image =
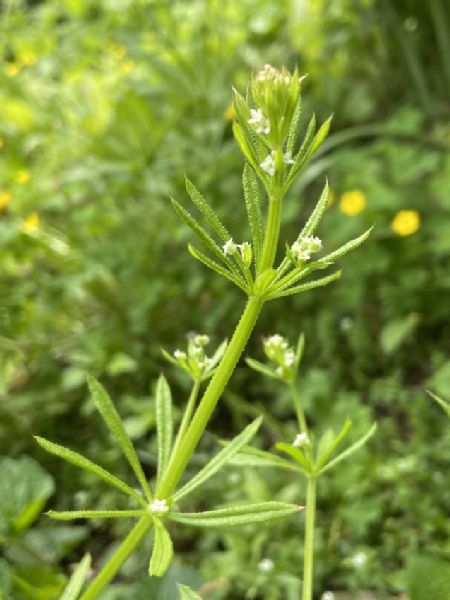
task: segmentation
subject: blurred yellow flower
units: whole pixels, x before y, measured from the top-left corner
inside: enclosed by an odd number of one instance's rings
[[[11,197],[11,193],[8,191],[1,191],[0,194],[0,212],[1,212],[7,207],[10,202]]]
[[[30,66],[36,63],[37,61],[37,57],[35,53],[30,51],[27,51],[20,55],[20,56],[18,60],[18,64],[26,66]]]
[[[113,56],[115,58],[118,60],[122,59],[127,53],[127,49],[122,45],[113,42],[107,45],[107,49]]]
[[[366,205],[366,198],[364,193],[360,190],[351,190],[342,194],[341,197],[339,207],[342,213],[348,216],[355,216],[364,210]]]
[[[17,171],[16,172],[14,176],[14,181],[19,184],[22,185],[26,184],[30,180],[31,176],[30,172],[25,169],[21,169]]]
[[[336,199],[336,195],[333,189],[329,189],[328,196],[328,200],[327,205],[330,206],[334,203]]]
[[[397,213],[393,219],[391,223],[391,228],[397,235],[402,236],[407,236],[412,234],[416,232],[420,227],[420,221],[421,221],[419,212],[415,210],[402,210]]]
[[[224,116],[225,120],[229,121],[233,121],[236,115],[236,114],[233,102],[231,102],[228,106],[224,112]]]
[[[35,212],[33,212],[23,221],[21,227],[21,231],[28,234],[35,232],[39,228],[40,224],[40,220],[39,215]]]
[[[13,77],[16,76],[19,72],[21,68],[21,65],[17,62],[9,62],[4,66],[4,70],[5,74],[9,77]]]
[[[129,60],[122,63],[120,70],[122,74],[123,75],[127,75],[134,70],[136,65],[133,61]]]

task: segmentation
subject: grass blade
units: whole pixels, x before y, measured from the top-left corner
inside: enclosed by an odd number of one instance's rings
[[[118,414],[114,405],[106,391],[100,383],[91,376],[88,376],[88,384],[91,392],[92,398],[96,406],[119,446],[123,452],[134,472],[143,490],[148,501],[152,500],[151,492],[144,473],[133,445]]]
[[[137,500],[141,505],[146,506],[146,503],[140,495],[129,486],[108,471],[79,454],[65,447],[59,445],[39,436],[34,436],[37,443],[46,451],[96,476],[112,486],[127,494]]]

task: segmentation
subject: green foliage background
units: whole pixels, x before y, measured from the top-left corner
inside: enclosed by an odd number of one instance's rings
[[[84,385],[87,371],[101,378],[115,400],[151,476],[154,470],[154,382],[161,369],[170,377],[180,407],[187,393],[186,381],[161,361],[160,345],[170,350],[183,345],[188,330],[209,333],[216,344],[228,335],[244,304],[239,292],[195,263],[185,250],[190,235],[171,210],[169,196],[185,199],[183,176],[186,172],[240,240],[247,238],[240,180],[243,162],[231,133],[231,84],[243,90],[251,72],[268,62],[310,73],[305,89],[305,114],[314,110],[322,120],[334,111],[333,134],[292,191],[285,207],[283,241],[292,240],[328,174],[335,198],[319,234],[331,248],[376,223],[375,232],[362,250],[346,259],[343,279],[329,288],[268,305],[248,352],[261,358],[260,337],[278,331],[294,340],[302,329],[307,337],[300,388],[309,418],[321,429],[352,416],[357,437],[375,417],[380,426],[376,437],[351,466],[344,464],[319,490],[318,591],[374,589],[378,594],[405,590],[407,560],[422,550],[445,561],[450,559],[450,442],[448,423],[423,391],[427,386],[448,399],[450,388],[449,256],[450,252],[450,41],[450,9],[445,1],[388,0],[245,1],[51,0],[42,2],[9,1],[2,4],[0,48],[0,453],[0,476],[6,496],[21,472],[30,484],[17,492],[16,514],[0,509],[0,588],[6,598],[57,598],[70,566],[88,549],[98,565],[112,550],[124,524],[53,525],[38,514],[47,500],[56,509],[111,506],[117,502],[114,492],[90,486],[90,478],[38,451],[31,438],[33,432],[73,448],[123,475],[126,468],[100,425]],[[175,580],[194,585],[210,582],[211,598],[298,598],[302,524],[287,522],[244,531],[220,531],[192,537],[190,531],[175,532],[178,560],[162,583],[145,577],[146,551],[129,561],[119,582],[103,598],[174,598]],[[275,385],[260,379],[241,364],[209,430],[229,436],[262,411],[267,416],[260,444],[265,447],[296,434],[291,404]],[[283,473],[228,470],[227,477],[215,479],[191,509],[237,500],[259,501],[272,498],[301,501],[305,492]],[[422,226],[404,238],[390,228],[394,216],[401,210],[418,210]],[[339,210],[342,193],[359,189],[367,199],[365,209],[352,217]],[[257,569],[262,558],[270,558],[276,567],[269,575]],[[214,439],[207,435],[197,458],[213,450]],[[365,564],[357,568],[352,558],[364,552]]]

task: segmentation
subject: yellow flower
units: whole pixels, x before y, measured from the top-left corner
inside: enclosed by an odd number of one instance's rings
[[[420,215],[418,211],[414,210],[402,210],[397,213],[393,219],[391,223],[391,228],[397,235],[402,236],[407,236],[412,234],[416,232],[420,227]]]
[[[0,193],[0,212],[2,212],[8,205],[10,201],[11,197],[11,193],[8,191],[3,191],[1,192]]]
[[[5,74],[9,77],[12,77],[16,76],[19,72],[21,67],[19,63],[17,62],[9,62],[4,66],[4,70]]]
[[[224,117],[226,121],[233,121],[236,115],[236,114],[233,102],[231,102],[228,106],[224,112]]]
[[[30,234],[34,232],[39,228],[40,224],[40,220],[39,215],[35,212],[33,212],[23,221],[21,227],[21,231],[25,233]]]
[[[37,61],[37,57],[35,53],[30,51],[26,51],[19,57],[18,62],[20,65],[29,66],[34,65]]]
[[[366,203],[366,198],[364,193],[360,190],[351,190],[342,194],[339,207],[341,212],[346,215],[351,217],[355,216],[364,210]]]
[[[135,64],[133,61],[129,60],[122,63],[120,70],[122,74],[123,75],[127,75],[135,69]]]
[[[25,169],[19,169],[15,174],[14,178],[15,182],[21,185],[27,184],[31,177],[31,175],[29,171]]]

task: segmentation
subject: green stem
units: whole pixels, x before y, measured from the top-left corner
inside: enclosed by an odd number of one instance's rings
[[[191,420],[192,415],[198,395],[201,383],[200,380],[195,380],[189,397],[177,435],[174,444],[171,454],[171,456],[174,456],[178,450],[178,448],[184,435]]]
[[[259,269],[259,273],[263,273],[267,269],[272,268],[275,259],[278,242],[281,219],[281,214],[282,200],[277,198],[269,199],[269,208],[266,231]]]
[[[156,492],[156,497],[162,499],[169,497],[173,492],[187,465],[204,431],[214,409],[244,349],[258,317],[263,303],[263,299],[256,297],[250,297],[244,311],[221,361],[210,382],[191,422],[184,436],[179,445],[177,454],[172,456],[168,467]]]
[[[142,539],[152,525],[153,521],[150,516],[144,516],[138,521],[108,562],[97,576],[92,582],[79,600],[95,600],[101,592],[108,584]]]
[[[316,481],[315,477],[309,477],[307,485],[306,512],[306,518],[304,544],[303,586],[302,587],[302,600],[312,600],[313,596],[313,571],[314,549],[314,536],[316,505]]]
[[[302,405],[301,399],[296,386],[294,382],[290,382],[289,386],[294,403],[296,411],[297,417],[298,422],[301,433],[307,433],[308,435],[308,430],[306,421]]]

